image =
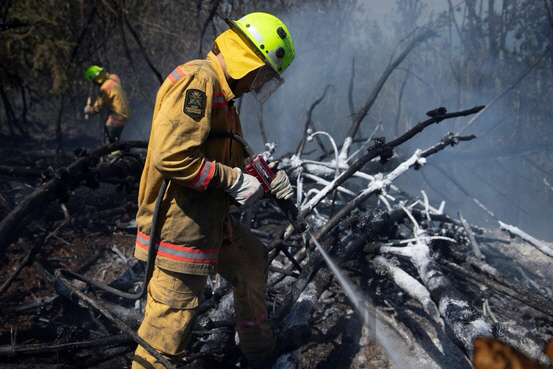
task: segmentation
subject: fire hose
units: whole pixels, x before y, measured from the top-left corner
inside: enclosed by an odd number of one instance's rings
[[[256,178],[260,182],[265,194],[270,193],[270,185],[275,176],[275,175],[261,155],[256,155],[250,146],[242,136],[228,132],[222,132],[220,133],[211,133],[208,138],[230,138],[238,141],[249,155],[248,162],[245,167],[245,171]],[[300,216],[297,208],[293,200],[289,199],[286,200],[273,197],[277,204],[294,228],[297,231],[301,234],[307,231],[309,227],[304,218]]]
[[[128,293],[99,282],[66,269],[56,269],[55,274],[62,284],[71,289],[75,287],[64,277],[71,277],[82,281],[93,286],[120,297],[133,300],[138,300],[145,296],[147,290],[147,286],[153,273],[155,259],[156,255],[155,248],[155,242],[160,208],[170,180],[165,178],[160,187],[156,201],[152,218],[151,231],[148,250],[148,254],[143,285],[141,291],[137,293]],[[245,150],[250,156],[250,160],[245,169],[250,174],[257,178],[260,182],[265,192],[270,192],[270,182],[275,176],[265,161],[261,156],[256,156],[250,146],[241,136],[227,132],[221,133],[213,133],[209,135],[208,139],[217,138],[231,138],[241,143]],[[283,200],[274,198],[290,222],[298,232],[303,233],[308,230],[308,226],[304,218],[298,215],[298,210],[294,203],[291,199]]]
[[[167,360],[123,322],[112,314],[108,310],[95,300],[90,298],[72,284],[66,277],[77,279],[115,295],[127,299],[136,300],[140,299],[146,295],[147,288],[153,272],[156,255],[155,244],[160,208],[170,180],[164,177],[157,196],[152,219],[147,260],[144,279],[141,291],[137,293],[128,293],[68,270],[60,268],[55,271],[56,278],[67,288],[111,320],[124,332],[130,335],[137,343],[141,345],[167,368],[175,368]],[[230,133],[213,133],[207,138],[230,138],[240,142],[250,157],[245,169],[250,174],[257,178],[266,193],[270,192],[270,184],[275,175],[261,156],[256,156],[250,146],[241,136]],[[274,198],[277,203],[288,219],[298,232],[303,233],[308,230],[308,226],[304,218],[298,215],[298,210],[293,201]]]

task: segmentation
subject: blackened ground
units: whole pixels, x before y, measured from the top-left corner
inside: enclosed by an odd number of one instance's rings
[[[301,349],[300,368],[374,368],[385,369],[423,368],[471,368],[467,359],[455,344],[431,321],[418,304],[385,277],[375,273],[366,258],[371,256],[360,254],[340,267],[377,310],[376,332],[366,328],[337,283],[333,281],[321,296],[310,323],[313,328],[313,341]],[[104,184],[98,189],[79,188],[70,196],[66,206],[75,219],[62,225],[64,216],[59,203],[45,204],[45,215],[31,224],[21,239],[0,256],[0,281],[5,281],[16,270],[26,253],[23,245],[37,245],[47,238],[35,259],[50,273],[61,266],[104,282],[128,278],[128,267],[111,248],[116,247],[138,272],[142,267],[133,257],[136,228],[124,228],[135,214],[129,213],[107,218],[97,216],[97,212],[136,201],[136,192],[119,191],[117,186]],[[41,279],[34,267],[26,267],[6,292],[0,296],[0,345],[22,345],[73,342],[120,334],[119,329],[102,316],[61,297]],[[553,323],[550,318],[512,299],[466,279],[462,276],[450,273],[449,277],[476,310],[492,324],[491,315],[483,313],[482,306],[486,300],[492,312],[503,328],[514,337],[519,337],[522,346],[532,342],[544,346],[547,339],[553,337]],[[532,247],[497,231],[490,231],[485,236],[504,241],[483,243],[482,249],[489,263],[511,277],[515,286],[518,282],[526,288],[540,289],[551,297],[553,286],[553,270],[551,260]],[[82,363],[106,352],[104,348],[99,350],[79,350],[51,352],[39,355],[0,356],[0,366],[17,365],[21,368],[46,367],[54,365],[77,368]],[[41,182],[34,180],[23,180],[6,177],[0,181],[0,190],[5,208],[13,206]],[[23,160],[44,168],[53,163],[51,150],[28,149],[19,158],[7,153],[9,147],[0,152],[0,157],[10,157],[4,162],[14,166]],[[129,368],[134,346],[131,342],[127,353],[92,367],[97,368]],[[258,216],[252,223],[254,228],[262,227],[265,233],[270,226],[278,230],[286,219],[272,216]],[[101,295],[125,307],[134,307],[134,302]],[[397,260],[408,272],[415,272],[405,260]],[[376,336],[385,341],[391,352],[385,352]],[[264,205],[261,210],[268,213],[270,205]],[[80,222],[77,215],[88,215]],[[331,273],[324,267],[319,273]],[[227,367],[235,364],[226,362]]]

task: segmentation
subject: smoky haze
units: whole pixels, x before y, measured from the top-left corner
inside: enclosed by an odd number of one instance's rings
[[[442,106],[451,112],[488,104],[517,81],[542,55],[546,55],[522,81],[500,98],[466,129],[471,116],[446,121],[431,126],[394,151],[402,157],[410,156],[416,149],[426,149],[436,144],[448,132],[477,135],[476,139],[451,147],[430,157],[427,165],[418,171],[412,170],[398,180],[396,185],[416,196],[423,190],[428,194],[431,204],[437,208],[445,200],[445,212],[456,219],[458,211],[471,223],[496,229],[498,220],[518,227],[537,238],[553,241],[551,196],[553,198],[550,154],[551,144],[551,58],[546,49],[550,32],[543,2],[537,0],[511,4],[495,3],[491,18],[487,2],[468,1],[450,8],[448,0],[428,1],[402,0],[385,4],[380,1],[345,1],[337,7],[309,6],[276,15],[284,21],[293,36],[297,58],[283,76],[286,82],[263,106],[263,125],[268,141],[277,143],[275,158],[295,151],[301,139],[309,108],[321,96],[327,85],[332,85],[322,102],[314,108],[312,119],[317,129],[330,133],[338,145],[342,143],[354,118],[348,104],[348,90],[354,67],[353,103],[355,115],[365,103],[389,63],[402,52],[414,31],[429,24],[436,31],[432,37],[418,44],[389,78],[361,125],[355,138],[367,138],[381,121],[383,125],[376,135],[391,140],[427,118],[426,112]],[[246,139],[258,153],[264,149],[259,126],[259,106],[252,96],[245,95],[241,107],[241,118]],[[313,159],[322,154],[315,142],[309,142],[304,150],[307,158]],[[151,113],[141,115],[141,132],[149,132],[151,120]],[[175,65],[182,64],[189,55],[175,55]],[[321,138],[328,149],[332,147],[327,138]],[[485,211],[472,200],[477,200],[490,211]],[[225,29],[224,25],[217,24],[216,31]]]
[[[503,51],[492,57],[486,55],[489,42],[488,38],[472,40],[473,50],[469,49],[470,41],[462,43],[449,14],[447,1],[421,2],[397,2],[392,6],[376,1],[360,1],[350,7],[320,10],[309,8],[282,15],[294,38],[297,58],[284,75],[286,82],[263,107],[263,124],[269,141],[278,143],[276,157],[296,150],[311,104],[321,97],[327,84],[332,85],[325,98],[314,110],[312,118],[317,129],[330,132],[339,145],[343,142],[353,119],[348,108],[348,90],[352,72],[352,61],[355,60],[353,98],[355,113],[362,107],[393,56],[397,57],[407,42],[399,43],[415,29],[432,21],[436,31],[436,36],[418,45],[391,76],[363,122],[357,137],[367,138],[380,121],[383,128],[376,134],[391,140],[396,136],[396,123],[400,135],[420,121],[427,119],[426,112],[443,106],[452,112],[487,104],[518,80],[544,51],[538,44],[528,51],[514,31],[507,35]],[[549,141],[543,130],[549,131],[550,104],[537,103],[550,101],[551,76],[546,61],[542,61],[522,82],[496,102],[464,131],[463,135],[475,134],[476,139],[445,150],[429,158],[427,166],[418,171],[411,171],[397,181],[400,187],[418,197],[424,189],[435,207],[444,199],[446,212],[456,218],[458,210],[473,223],[496,229],[498,220],[514,225],[539,238],[552,241],[550,198],[553,194],[544,181],[549,179]],[[471,116],[433,125],[395,151],[402,155],[410,155],[418,148],[423,150],[438,143],[447,132],[459,132],[470,122]],[[241,115],[247,138],[258,151],[263,149],[258,126],[258,107],[251,97],[246,97]],[[453,10],[457,24],[462,24],[466,11],[463,5]],[[543,24],[535,29],[534,38],[544,38],[549,29]],[[313,141],[306,146],[305,153],[318,148]],[[476,204],[473,198],[481,202],[494,216],[486,212]],[[472,36],[473,31],[467,30],[462,37]],[[483,8],[481,18],[487,17],[487,8]],[[401,87],[405,82],[400,105],[399,98]],[[494,11],[501,10],[502,4],[498,2]]]

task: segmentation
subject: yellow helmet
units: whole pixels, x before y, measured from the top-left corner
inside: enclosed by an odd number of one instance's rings
[[[285,24],[276,17],[268,13],[256,12],[247,15],[236,21],[230,20],[226,20],[233,29],[237,29],[245,35],[252,43],[270,66],[280,75],[282,74],[287,67],[291,64],[295,57],[295,52],[292,38]]]
[[[236,21],[225,19],[234,32],[244,35],[250,41],[259,57],[265,62],[265,66],[260,68],[254,81],[250,89],[253,95],[262,103],[266,101],[285,81],[280,77],[284,70],[291,64],[295,57],[295,52],[292,38],[285,24],[279,18],[267,13],[255,12],[247,15]]]

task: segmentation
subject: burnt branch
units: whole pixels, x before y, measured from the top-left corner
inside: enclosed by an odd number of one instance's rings
[[[19,266],[7,280],[0,287],[0,295],[2,295],[9,287],[15,280],[24,267],[28,265],[32,257],[33,250],[29,251],[28,251],[26,255],[22,260]]]
[[[304,147],[307,140],[308,132],[309,128],[313,126],[312,119],[311,119],[313,111],[317,105],[321,103],[329,89],[332,88],[334,89],[334,86],[330,85],[327,85],[324,90],[322,96],[314,102],[308,110],[306,122],[304,127],[303,134],[302,138],[296,150],[296,155],[299,156],[303,153]],[[318,142],[325,155],[327,156],[330,154],[328,152],[321,142],[319,137],[317,137]]]
[[[58,343],[35,344],[15,345],[8,345],[0,346],[0,356],[9,357],[20,355],[35,355],[45,353],[59,352],[80,350],[101,347],[111,347],[133,342],[132,338],[125,334],[121,334],[80,342]]]
[[[514,236],[518,236],[525,241],[529,243],[535,247],[541,252],[547,256],[553,257],[553,249],[552,249],[535,238],[529,235],[518,228],[504,223],[499,221],[500,229],[508,232]]]
[[[91,298],[76,288],[64,277],[58,273],[56,277],[63,286],[70,290],[72,295],[74,294],[87,304],[101,313],[111,321],[116,324],[119,329],[143,347],[153,356],[168,369],[174,369],[175,367],[163,356],[149,344],[145,341],[131,328],[119,318],[114,315],[97,301]]]
[[[427,120],[419,123],[410,130],[401,136],[387,143],[380,140],[368,149],[368,153],[355,161],[348,169],[343,172],[308,202],[300,211],[300,216],[306,217],[327,195],[335,191],[344,182],[362,168],[368,162],[377,157],[381,156],[381,163],[385,163],[393,154],[393,149],[415,136],[429,126],[447,119],[474,114],[484,108],[484,106],[478,106],[468,110],[452,113],[444,113],[445,108],[435,109],[441,113],[437,114]],[[273,240],[267,247],[271,250],[290,237],[291,233],[283,230],[278,237]],[[439,145],[446,147],[448,144],[443,142]],[[430,148],[430,152],[435,149]]]
[[[258,122],[260,130],[260,133],[264,144],[265,146],[268,142],[265,132],[263,122],[263,104],[261,104],[259,105],[258,114]]]
[[[125,55],[130,64],[133,77],[141,93],[152,109],[154,109],[154,104],[144,90],[140,82],[137,74],[135,68],[133,60],[126,40],[125,31],[123,25],[122,19],[119,19],[118,22]]]
[[[26,178],[40,178],[43,171],[28,167],[14,166],[0,165],[0,174],[13,177]]]
[[[543,60],[547,53],[543,53],[526,71],[521,74],[517,80],[495,97],[480,111],[457,133],[460,134],[464,131],[475,121],[489,108],[495,104],[498,100],[514,88],[523,80],[524,80],[529,73]]]
[[[434,32],[430,29],[423,29],[412,39],[401,54],[392,62],[388,66],[383,73],[383,74],[365,104],[358,113],[347,135],[348,139],[352,141],[362,121],[376,100],[382,88],[391,74],[412,50],[417,44],[431,36]],[[349,149],[349,145],[344,145],[342,151],[347,153]]]
[[[487,286],[501,293],[520,301],[529,306],[551,317],[553,310],[553,304],[545,297],[534,292],[523,290],[525,291],[518,290],[522,287],[516,286],[517,290],[507,286],[506,284],[513,286],[512,282],[505,280],[501,283],[496,282],[477,273],[445,259],[440,261],[444,266],[446,268],[464,275],[469,278],[477,282]]]
[[[149,67],[154,73],[158,80],[161,86],[163,82],[163,78],[161,74],[157,69],[149,57],[140,39],[138,34],[129,21],[127,15],[128,12],[126,8],[125,2],[126,1],[122,0],[122,13],[123,19],[128,28],[132,35]]]
[[[480,252],[480,247],[473,234],[468,223],[462,216],[460,212],[458,212],[459,219],[461,222],[465,231],[467,234],[472,250],[475,256],[478,260],[483,260],[485,259],[484,255]]]
[[[198,52],[198,58],[202,58],[203,57],[202,52],[202,44],[204,35],[208,26],[210,22],[212,22],[221,1],[222,0],[215,0],[211,8],[207,18],[204,22],[201,28],[199,41]],[[198,6],[200,10],[201,4],[199,2]],[[198,14],[199,16],[199,12],[198,10]]]
[[[20,202],[0,223],[0,254],[3,254],[8,246],[18,237],[20,233],[32,220],[37,218],[46,209],[43,205],[68,196],[71,191],[76,188],[87,183],[91,184],[101,178],[98,167],[107,169],[111,166],[107,163],[99,164],[100,158],[114,151],[119,150],[129,151],[132,147],[143,148],[147,147],[147,143],[140,141],[120,141],[103,147],[87,155],[79,158],[67,167],[63,167],[51,172],[51,176],[48,180]],[[137,172],[137,177],[141,174]]]
[[[355,69],[355,58],[353,58],[352,61],[352,69],[349,86],[348,89],[348,105],[350,112],[351,116],[355,116],[355,110],[353,100],[353,89],[354,85]]]
[[[396,178],[402,174],[412,166],[419,165],[422,158],[436,152],[436,145],[424,152],[417,152],[408,160],[404,163],[400,164],[397,169],[380,180],[373,181],[369,187],[345,206],[331,219],[326,222],[326,224],[317,231],[315,237],[320,240],[324,240],[323,245],[327,245],[328,249],[333,243],[333,238],[330,234],[334,227],[339,223],[357,207],[373,195],[384,191]],[[278,321],[283,320],[303,290],[316,273],[320,267],[320,263],[324,260],[317,252],[303,268],[293,288],[287,296],[275,318]],[[454,138],[450,136],[451,142],[446,139],[442,140],[441,149],[443,149],[452,143]],[[363,242],[353,243],[358,247]],[[325,238],[328,234],[329,238]],[[274,241],[269,247],[275,243]]]

